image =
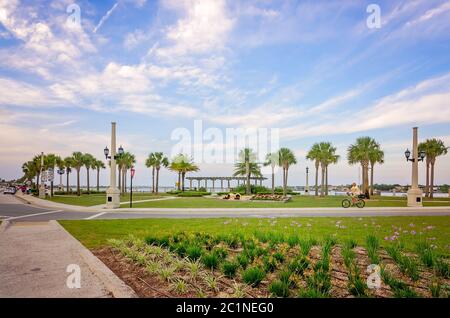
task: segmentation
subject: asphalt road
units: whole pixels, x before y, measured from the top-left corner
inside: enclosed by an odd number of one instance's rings
[[[55,209],[42,208],[23,203],[22,201],[11,195],[0,194],[0,220],[7,220],[15,222],[24,221],[73,220],[104,219],[126,219],[149,218],[206,218],[269,217],[341,217],[388,216],[423,216],[450,215],[450,207],[437,209],[424,207],[406,211],[398,208],[371,209],[367,208],[354,210],[345,210],[341,208],[331,209],[316,209],[312,210],[304,209],[291,209],[282,211],[269,209],[260,209],[256,210],[248,209],[197,209],[193,211],[191,209],[183,211],[182,209],[153,209],[152,211],[140,212],[135,211],[101,212],[67,211]]]

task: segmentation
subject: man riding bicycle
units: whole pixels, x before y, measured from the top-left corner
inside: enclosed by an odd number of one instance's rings
[[[353,182],[350,191],[349,195],[352,197],[352,204],[355,204],[357,200],[357,196],[361,194],[361,192],[359,188],[355,182]]]

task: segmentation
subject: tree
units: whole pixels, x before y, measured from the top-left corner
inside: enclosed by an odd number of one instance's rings
[[[380,146],[377,142],[376,145],[369,154],[369,158],[371,170],[370,177],[370,195],[374,195],[374,167],[376,163],[383,164],[384,162],[384,151],[381,150]]]
[[[85,166],[87,174],[87,193],[90,194],[90,169],[93,168],[94,168],[94,164],[96,159],[90,154],[89,153],[85,153],[84,155],[83,153],[83,165]]]
[[[427,186],[426,191],[429,197],[433,198],[434,186],[434,177],[435,165],[437,157],[443,155],[447,155],[449,147],[446,147],[443,141],[439,139],[434,138],[432,139],[428,139],[423,143],[419,144],[419,150],[424,150],[426,155],[427,171]],[[429,167],[432,169],[428,172]],[[428,175],[430,180],[428,181]]]
[[[121,159],[122,167],[121,169],[122,173],[122,193],[123,193],[127,192],[126,187],[127,182],[126,178],[128,170],[132,168],[136,162],[135,155],[130,153],[131,152],[126,152],[124,153],[123,153],[120,159]]]
[[[71,169],[73,166],[73,158],[69,156],[69,157],[64,158],[64,164],[66,171],[66,192],[69,193],[70,191],[69,178],[70,172],[71,174]]]
[[[309,160],[314,161],[315,169],[315,196],[318,196],[318,184],[319,168],[321,160],[321,149],[319,144],[315,143],[308,152],[306,158]]]
[[[172,161],[169,167],[170,170],[175,171],[178,173],[178,190],[180,190],[180,188],[183,192],[185,187],[185,181],[184,183],[186,173],[191,172],[197,171],[199,170],[198,166],[195,165],[190,158],[183,154],[178,154],[180,155],[175,156]]]
[[[370,198],[369,185],[369,181],[368,172],[370,161],[370,155],[373,151],[379,147],[378,143],[374,139],[370,137],[358,137],[356,142],[348,147],[347,154],[347,160],[350,165],[359,164],[361,165],[363,178],[362,191],[365,194],[366,198]]]
[[[161,152],[155,152],[154,155],[154,163],[156,171],[156,193],[158,193],[159,189],[159,172],[162,166],[163,167],[168,167],[169,163],[169,161],[167,157]]]
[[[36,171],[36,185],[37,189],[39,189],[39,185],[41,172],[44,168],[45,170],[45,155],[44,158],[44,165],[42,165],[42,155],[40,154],[35,156],[34,155],[32,162],[33,160]]]
[[[77,174],[77,195],[79,196],[81,195],[80,186],[80,173],[81,167],[83,167],[84,166],[85,158],[82,152],[74,152],[72,153],[71,162],[71,167],[72,167],[76,170]]]
[[[45,155],[44,160],[45,169],[48,170],[48,169],[52,169],[54,174],[55,167],[61,159],[59,156],[50,153],[50,154]],[[51,197],[53,197],[54,189],[54,181],[53,178],[50,182],[50,193]]]
[[[97,192],[99,192],[99,179],[100,169],[104,169],[106,168],[104,162],[100,160],[94,160],[92,167],[96,169],[97,173],[97,188],[96,186]]]
[[[152,168],[152,191],[150,192],[154,193],[155,191],[155,157],[154,153],[150,153],[147,158],[145,162],[146,167],[148,168]]]
[[[297,162],[296,158],[294,154],[290,149],[286,148],[281,148],[278,152],[279,162],[279,166],[282,167],[283,171],[283,195],[286,196],[287,192],[288,171],[290,166],[297,163]]]
[[[24,179],[27,181],[32,181],[32,179],[38,174],[36,162],[32,160],[31,160],[22,164],[22,171],[24,174]]]
[[[277,165],[279,161],[278,154],[278,152],[273,152],[275,153],[271,153],[267,154],[265,159],[264,166],[271,166],[271,179],[272,177],[271,183],[272,195],[274,194],[275,190],[275,168]]]
[[[336,150],[336,146],[334,148],[330,142],[322,142],[318,144],[320,150],[319,159],[322,170],[321,196],[328,195],[328,166],[331,164],[336,164],[339,159],[339,155],[335,154]]]
[[[240,151],[239,156],[239,161],[235,165],[235,169],[234,176],[242,175],[246,177],[246,194],[249,195],[251,194],[251,188],[250,181],[251,175],[253,175],[260,178],[261,174],[259,166],[256,162],[256,154],[249,148],[245,148]]]

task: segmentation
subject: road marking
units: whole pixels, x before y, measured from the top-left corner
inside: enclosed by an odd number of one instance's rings
[[[96,214],[92,216],[85,218],[85,220],[88,220],[93,219],[102,215],[106,214],[108,212],[103,212]]]
[[[11,217],[5,220],[6,221],[8,221],[18,219],[25,218],[29,217],[42,215],[55,213],[60,212],[62,212],[62,210],[53,210],[55,211],[51,211],[39,213],[31,214],[15,217]]]

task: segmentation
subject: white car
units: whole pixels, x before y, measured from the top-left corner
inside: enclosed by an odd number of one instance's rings
[[[3,193],[6,194],[10,194],[14,195],[16,193],[16,189],[13,187],[9,187],[5,189]]]

